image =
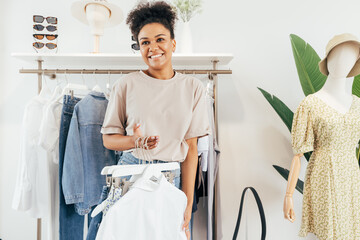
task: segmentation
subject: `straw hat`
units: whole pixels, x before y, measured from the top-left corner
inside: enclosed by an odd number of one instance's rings
[[[324,59],[319,62],[319,68],[321,73],[327,76],[328,76],[329,72],[327,66],[327,58],[332,49],[342,43],[349,42],[354,42],[358,44],[360,50],[360,43],[357,38],[357,37],[353,35],[348,33],[344,33],[344,34],[337,35],[332,38],[328,43],[326,47],[326,51]],[[349,73],[347,77],[352,77],[360,74],[360,60],[359,58]]]
[[[110,14],[109,20],[106,25],[108,27],[117,25],[122,22],[123,18],[123,13],[121,9],[117,5],[110,3],[109,3],[105,0],[79,0],[81,1],[74,2],[71,7],[71,11],[73,16],[85,24],[89,25],[86,15],[86,9],[87,5],[92,4],[97,4],[101,5],[105,7],[109,10]]]

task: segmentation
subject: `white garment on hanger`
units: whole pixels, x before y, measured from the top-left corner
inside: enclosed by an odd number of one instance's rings
[[[202,155],[201,156],[201,169],[203,172],[208,170],[209,151],[209,135],[202,137],[198,139],[198,145],[197,143],[198,152],[198,156]]]
[[[37,145],[39,137],[39,131],[40,123],[39,119],[41,119],[43,114],[43,108],[47,102],[50,96],[50,93],[47,94],[43,92],[29,101],[25,107],[22,128],[19,165],[18,166],[17,178],[12,205],[15,210],[25,211],[28,212],[31,217],[38,218],[44,217],[48,206],[46,199],[49,186],[48,185],[48,181],[43,181],[44,179],[48,179],[47,160],[47,155],[45,151]]]
[[[208,201],[208,215],[207,240],[213,240],[212,232],[213,233],[212,225],[213,227],[213,213],[214,187],[216,179],[218,169],[220,153],[220,150],[217,143],[216,136],[215,124],[214,115],[214,99],[208,95],[207,97],[208,113],[210,125],[212,131],[212,135],[209,139],[209,152],[207,177]]]
[[[51,94],[45,86],[41,93],[30,101],[25,108],[23,120],[19,163],[15,188],[12,205],[15,210],[24,211],[34,218],[40,218],[44,219],[44,227],[46,228],[49,238],[49,240],[54,230],[51,223],[54,217],[52,217],[56,210],[53,205],[56,195],[54,187],[56,183],[54,180],[58,168],[57,165],[49,161],[50,155],[38,145],[40,133],[40,123],[39,119],[42,119],[44,108],[48,101]]]
[[[140,177],[133,185],[129,191],[119,200],[118,200],[103,219],[97,234],[96,240],[115,240],[120,239],[143,240],[165,240],[169,239],[174,240],[187,240],[186,235],[182,227],[185,209],[187,204],[187,198],[185,194],[167,181],[163,175],[161,174],[156,182],[146,177]]]
[[[58,153],[58,147],[51,152],[45,150],[38,144],[49,140],[44,130],[48,124],[48,120],[47,112],[51,104],[50,99],[54,99],[59,93],[59,89],[52,94],[45,82],[40,94],[32,99],[26,106],[24,112],[21,141],[20,157],[16,183],[12,206],[15,210],[24,211],[34,218],[41,218],[43,227],[46,231],[45,240],[54,240],[58,239],[58,221],[59,203],[58,165],[54,163],[54,159]]]
[[[52,161],[57,164],[59,163],[59,141],[60,127],[61,115],[63,104],[57,101],[51,101],[45,108],[44,115],[41,122],[40,130],[39,145],[49,152],[52,157]]]
[[[50,240],[54,240],[59,239],[59,176],[58,164],[59,162],[59,138],[61,115],[63,103],[56,101],[57,96],[48,102],[44,108],[42,120],[40,126],[40,134],[38,143],[41,147],[47,151],[48,155],[48,161],[50,166],[49,171],[51,171],[50,178],[51,211],[48,218],[50,222],[45,222],[48,226],[47,238],[46,239]]]

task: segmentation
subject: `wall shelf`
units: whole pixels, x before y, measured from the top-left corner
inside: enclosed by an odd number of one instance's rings
[[[146,66],[144,63],[140,54],[119,54],[101,53],[97,54],[85,53],[64,53],[60,54],[38,53],[12,53],[11,56],[27,62],[36,62],[40,60],[47,66],[89,66],[93,65],[97,67],[117,67],[121,66],[122,68],[127,67],[133,67]],[[193,54],[174,54],[172,58],[174,66],[186,66],[199,67],[212,66],[212,61],[218,61],[218,66],[227,66],[233,58],[233,54],[223,54],[201,53],[195,53]]]

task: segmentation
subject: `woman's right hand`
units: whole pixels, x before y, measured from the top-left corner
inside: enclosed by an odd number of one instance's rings
[[[296,218],[295,215],[293,204],[293,200],[292,196],[288,195],[286,195],[284,201],[283,211],[284,213],[284,218],[289,220],[290,222],[294,222]]]
[[[147,148],[145,148],[150,150],[156,148],[158,144],[159,140],[159,136],[149,136],[149,137],[147,141]],[[144,137],[141,131],[140,124],[135,124],[133,128],[133,140],[135,145],[135,141],[140,137]]]

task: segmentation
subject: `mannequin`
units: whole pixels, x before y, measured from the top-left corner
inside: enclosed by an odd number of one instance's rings
[[[345,42],[335,47],[330,53],[327,59],[327,65],[329,74],[325,84],[319,91],[314,94],[317,97],[340,113],[345,113],[349,110],[352,103],[352,95],[345,90],[346,84],[346,77],[360,56],[359,53],[359,44],[352,42]],[[284,203],[284,217],[291,222],[295,222],[295,216],[292,196],[294,192],[299,175],[300,169],[300,158],[304,154],[298,154],[294,156],[291,165],[290,170]]]

